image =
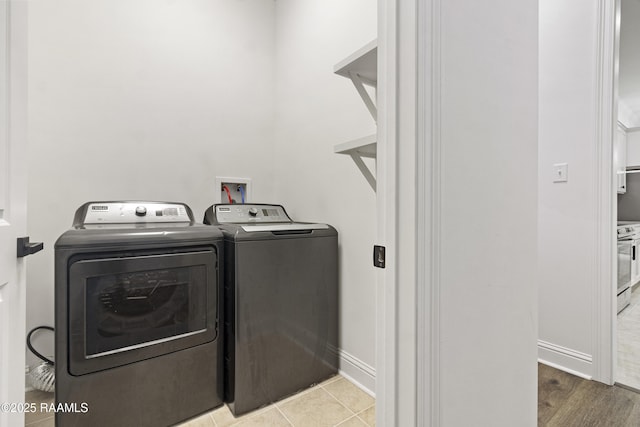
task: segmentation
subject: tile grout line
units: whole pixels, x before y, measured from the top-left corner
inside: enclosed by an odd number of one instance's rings
[[[276,408],[276,409],[285,419],[290,425],[291,427],[295,427],[293,423],[280,408],[276,405],[273,406]]]
[[[322,389],[322,386],[319,384],[317,384],[306,388],[300,391],[281,400],[277,401],[271,405],[276,406],[279,408],[283,405],[286,405],[293,401],[297,400],[299,398],[316,390]]]
[[[283,404],[288,404],[288,403],[297,399],[300,397],[305,395],[311,392],[317,388],[321,388],[320,384],[316,384],[318,385],[311,386],[304,389],[292,395],[288,396],[281,400],[277,401],[272,404],[274,406],[278,406],[278,407]]]
[[[308,388],[303,391],[296,394],[285,399],[281,401],[276,402],[273,404],[284,417],[291,425],[293,427],[296,425],[284,414],[281,405],[286,405],[297,400],[303,396],[312,392],[316,390],[322,390],[335,400],[342,406],[349,411],[352,412],[347,408],[337,399],[325,389],[322,384],[315,384],[317,385]],[[334,382],[333,380],[329,384]]]
[[[333,427],[338,427],[342,425],[348,421],[354,419],[354,418],[358,418],[357,415],[354,415],[349,417],[344,420],[340,421],[339,423],[334,425]],[[367,424],[366,422],[365,425]]]
[[[347,379],[342,376],[343,375],[337,374],[332,377],[322,382],[317,384],[318,385],[322,387],[324,386],[322,385],[328,385],[333,383],[341,379]]]
[[[322,388],[323,390],[333,398],[342,406],[354,415],[356,415],[356,413],[347,406],[346,405],[345,403],[341,401],[334,395],[323,387]],[[351,418],[350,416],[349,418]]]
[[[375,401],[372,405],[365,408],[358,412],[357,415],[359,415],[368,410],[372,408],[376,408],[374,407],[376,406]]]
[[[213,421],[214,427],[217,427],[218,425],[214,417],[213,416],[213,410],[208,413],[209,418]],[[223,404],[224,406],[224,403]]]
[[[375,407],[375,399],[374,397],[374,402],[372,405],[368,406],[363,409],[358,411],[358,412],[351,410],[352,409],[347,406],[347,404],[339,399],[328,390],[323,387],[325,386],[321,386],[323,389],[325,391],[341,404],[343,406],[350,411],[355,415],[357,415],[371,408],[371,407]],[[345,381],[346,381],[350,383],[349,381],[345,379]],[[365,392],[359,389],[361,391],[366,394]],[[364,423],[368,425],[366,422]]]
[[[356,416],[368,426],[371,427],[373,427],[360,416],[362,414],[372,408],[375,408],[375,402],[374,404],[364,409],[356,414]],[[375,418],[374,419],[375,421]]]
[[[373,427],[370,424],[363,419],[357,414],[356,413],[356,417],[366,425],[366,426],[371,427]]]

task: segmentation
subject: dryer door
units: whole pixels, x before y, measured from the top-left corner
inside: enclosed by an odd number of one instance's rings
[[[69,370],[72,375],[80,375],[135,362],[212,341],[216,338],[216,255],[213,250],[195,252],[80,260],[71,264],[69,271],[68,295],[69,319]]]

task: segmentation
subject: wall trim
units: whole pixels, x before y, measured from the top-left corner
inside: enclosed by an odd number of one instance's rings
[[[551,343],[542,340],[538,340],[538,345],[540,349],[551,351],[589,363],[592,363],[593,359],[591,355],[568,348]]]
[[[375,368],[347,352],[340,349],[338,352],[340,361],[339,362],[339,373],[364,391],[368,394],[375,398],[376,371]]]
[[[620,0],[598,0],[598,29],[597,38],[595,94],[597,101],[596,119],[594,125],[595,144],[594,181],[596,198],[595,209],[595,228],[592,294],[592,341],[593,345],[592,376],[596,380],[610,385],[614,383],[615,367],[616,329],[616,302],[613,290],[617,279],[616,275],[617,251],[614,228],[617,220],[616,183],[613,177],[613,140],[617,122],[617,81],[616,72],[618,57]]]
[[[583,378],[592,379],[594,369],[593,356],[589,354],[541,340],[538,340],[538,361],[542,363],[563,371],[579,376]]]
[[[416,275],[417,287],[417,325],[416,329],[417,341],[417,399],[420,403],[417,408],[417,426],[441,426],[440,401],[440,255],[441,238],[440,233],[441,213],[441,137],[440,130],[441,76],[440,72],[441,56],[441,0],[418,2],[417,45],[417,134],[416,163],[417,179],[416,192],[417,222],[416,229],[417,259],[425,262],[418,262]]]
[[[551,367],[568,373],[579,377],[587,380],[591,380],[592,378],[591,376],[583,374],[582,372],[572,370],[565,367],[542,359],[538,359],[539,364],[540,363]]]
[[[386,268],[376,270],[376,365],[377,373],[375,385],[375,393],[377,397],[376,414],[376,424],[382,426],[397,426],[399,400],[398,375],[399,369],[397,361],[398,341],[398,292],[397,267],[398,262],[396,201],[398,192],[397,167],[398,99],[398,11],[400,0],[378,0],[378,79],[377,102],[378,115],[377,128],[377,176],[376,203],[377,225],[377,244],[386,246]]]

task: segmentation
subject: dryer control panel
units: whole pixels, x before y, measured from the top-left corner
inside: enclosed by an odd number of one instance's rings
[[[216,224],[243,223],[288,223],[292,222],[281,205],[253,204],[220,204],[214,206]]]
[[[191,211],[188,206],[182,203],[153,202],[143,201],[126,201],[124,202],[90,202],[83,205],[77,210],[74,222],[74,226],[79,226],[93,224],[112,224],[135,223],[192,223],[193,219]]]

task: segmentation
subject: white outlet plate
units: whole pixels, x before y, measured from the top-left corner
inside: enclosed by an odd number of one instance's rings
[[[553,165],[554,175],[553,183],[557,183],[562,182],[567,182],[568,180],[568,164],[566,163],[558,163]]]
[[[253,200],[252,195],[251,180],[250,178],[228,177],[216,177],[215,192],[214,190],[215,198],[215,203],[229,203],[227,194],[223,187],[225,184],[228,188],[234,203],[242,204],[242,193],[240,189],[241,186],[244,191],[244,202],[247,203]]]

